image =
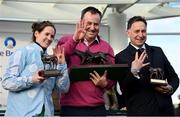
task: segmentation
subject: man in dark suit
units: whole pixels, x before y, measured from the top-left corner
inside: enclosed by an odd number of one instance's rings
[[[146,43],[147,31],[146,33],[147,24],[146,20],[140,16],[135,16],[128,20],[127,33],[130,39],[130,42],[127,48],[122,51],[115,56],[115,62],[118,64],[123,64],[125,63],[131,65],[131,72],[126,76],[128,77],[123,78],[119,81],[123,94],[125,97],[125,101],[127,109],[127,115],[160,115],[174,115],[174,108],[172,102],[171,95],[175,92],[179,85],[179,79],[173,68],[165,55],[160,47],[150,46]],[[162,81],[167,81],[166,83],[162,84],[159,82],[155,84],[151,82],[150,77],[161,77]],[[138,49],[144,49],[143,53],[138,55]],[[153,75],[154,72],[156,73]]]

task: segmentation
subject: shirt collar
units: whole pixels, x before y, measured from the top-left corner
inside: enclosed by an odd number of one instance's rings
[[[33,45],[34,49],[38,50],[42,53],[40,54],[47,54],[47,50],[45,50],[37,43],[33,42]]]
[[[84,39],[84,43],[88,46],[93,43],[95,42],[99,43],[100,41],[101,40],[97,37],[96,36],[95,40],[93,40],[89,45],[87,39]]]
[[[33,42],[35,43],[41,47],[44,53],[45,51],[46,53],[47,48],[43,48],[38,42]]]
[[[134,45],[131,43],[130,43],[133,47],[137,49],[137,50],[141,48],[146,49],[145,46],[145,44],[142,45],[142,47],[138,47]]]

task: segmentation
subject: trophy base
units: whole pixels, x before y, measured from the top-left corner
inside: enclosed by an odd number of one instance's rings
[[[42,70],[38,72],[39,76],[44,77],[53,77],[62,76],[62,75],[59,70]]]
[[[160,85],[167,85],[167,81],[165,80],[156,79],[152,79],[150,80],[151,84]]]

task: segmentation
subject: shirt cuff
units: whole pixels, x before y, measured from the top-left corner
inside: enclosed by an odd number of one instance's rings
[[[139,72],[141,72],[137,69],[131,69],[131,73],[134,74],[132,75],[138,79],[140,79]]]

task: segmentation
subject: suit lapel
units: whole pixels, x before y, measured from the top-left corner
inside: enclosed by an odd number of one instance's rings
[[[128,45],[127,50],[130,55],[133,59],[135,58],[135,54],[137,50],[136,51],[136,47],[135,49],[130,43],[129,46]]]
[[[146,62],[150,62],[150,67],[152,65],[153,59],[153,51],[152,47],[146,44],[145,44],[147,55],[148,56]]]

